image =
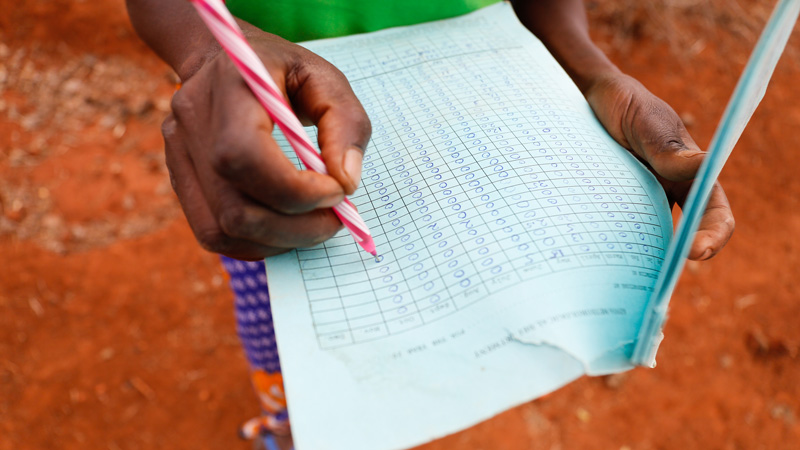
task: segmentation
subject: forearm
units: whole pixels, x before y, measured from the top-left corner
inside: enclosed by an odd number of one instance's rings
[[[139,35],[149,47],[155,51],[162,60],[172,67],[183,81],[189,78],[210,58],[219,52],[220,47],[188,0],[126,0],[127,7],[132,24]],[[258,29],[243,21],[237,20],[246,36],[258,32]]]
[[[206,56],[218,50],[212,37],[188,0],[126,0],[127,9],[134,28],[145,43],[163,60],[175,70],[182,80],[186,80],[202,63]]]
[[[618,74],[619,70],[591,40],[588,29],[588,21],[582,0],[512,0],[513,7],[521,22],[540,39],[581,90],[585,92],[598,79],[605,76]]]

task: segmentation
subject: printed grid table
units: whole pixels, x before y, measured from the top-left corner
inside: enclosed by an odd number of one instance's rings
[[[361,250],[345,230],[318,247],[297,250],[320,347],[327,348],[353,344],[398,333],[453,314],[494,292],[535,277],[586,266],[621,265],[657,272],[664,257],[663,233],[650,197],[620,158],[567,101],[562,92],[525,57],[523,50],[512,42],[500,42],[479,32],[459,42],[420,36],[410,33],[387,53],[375,54],[365,41],[346,50],[320,52],[346,74],[373,123],[372,138],[364,158],[362,186],[352,198],[373,233],[380,257],[377,261]],[[291,160],[298,164],[283,136],[275,135]]]

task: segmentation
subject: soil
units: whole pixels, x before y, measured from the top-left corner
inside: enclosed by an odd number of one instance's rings
[[[250,448],[235,437],[238,425],[258,412],[234,328],[231,295],[216,256],[202,251],[193,238],[170,187],[163,159],[159,125],[167,113],[176,78],[136,37],[126,18],[123,0],[0,0],[0,161],[0,449],[129,449]],[[794,35],[771,86],[721,177],[738,222],[734,238],[719,256],[709,262],[689,264],[674,297],[657,368],[598,378],[584,378],[543,398],[524,404],[475,427],[424,446],[419,450],[460,449],[800,449],[800,347],[798,267],[800,263],[800,190],[799,165],[800,93],[794,83],[800,73]],[[630,2],[590,2],[590,16],[597,40],[617,64],[675,107],[700,145],[707,145],[772,2],[746,2],[747,11],[727,8],[736,2],[717,1],[701,8],[663,0],[643,6]],[[756,26],[738,21],[739,11],[753,15]]]

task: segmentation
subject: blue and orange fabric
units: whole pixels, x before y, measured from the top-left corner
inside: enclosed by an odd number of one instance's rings
[[[264,261],[248,262],[222,257],[223,265],[230,277],[230,285],[233,290],[237,331],[250,366],[252,384],[258,397],[264,416],[249,421],[240,429],[242,437],[250,439],[265,431],[288,431],[288,412],[274,331]]]

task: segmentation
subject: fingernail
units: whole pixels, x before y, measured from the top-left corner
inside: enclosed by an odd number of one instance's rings
[[[351,147],[346,150],[344,158],[344,171],[354,184],[354,188],[358,186],[360,182],[362,167],[363,152],[358,147]]]
[[[700,150],[686,149],[679,152],[677,154],[685,158],[691,158],[699,155],[703,155],[707,152]]]
[[[712,253],[712,249],[710,248],[708,248],[702,255],[699,259],[700,261],[708,259],[711,255]]]

